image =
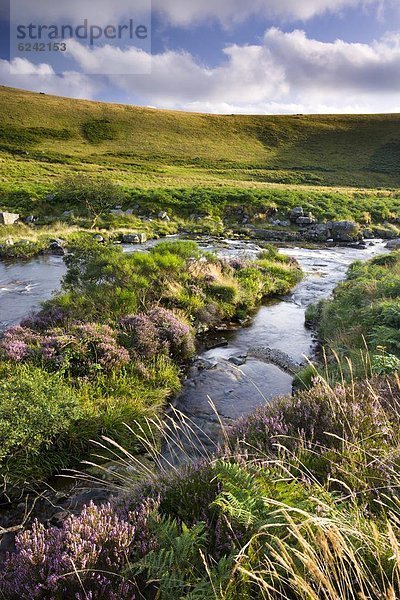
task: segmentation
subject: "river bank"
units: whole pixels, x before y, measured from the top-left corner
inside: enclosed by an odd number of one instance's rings
[[[191,368],[180,395],[173,400],[173,405],[196,423],[208,439],[218,440],[219,418],[229,423],[275,397],[291,393],[294,369],[314,357],[315,340],[311,331],[305,327],[305,311],[309,305],[330,296],[335,286],[344,279],[349,265],[356,260],[366,260],[385,251],[384,242],[377,241],[363,250],[349,247],[282,248],[281,252],[298,261],[305,274],[303,281],[286,297],[267,301],[256,312],[248,327],[226,326],[208,337],[203,350]],[[29,262],[0,264],[0,282],[2,305],[1,321],[6,325],[17,323],[30,312],[37,309],[41,301],[48,299],[58,287],[65,270],[61,257],[40,257]],[[227,260],[255,258],[262,249],[255,241],[229,240],[220,241],[210,238],[198,240],[200,248],[208,252],[216,252],[219,257]],[[126,246],[125,252],[146,251],[160,242],[152,241],[146,244]],[[211,398],[220,417],[215,414],[209,402]]]
[[[308,306],[331,295],[336,285],[345,278],[349,266],[356,260],[364,261],[385,252],[385,243],[380,241],[364,250],[346,247],[329,248],[325,247],[313,248],[289,247],[281,248],[281,252],[298,261],[304,271],[304,278],[288,296],[266,301],[255,313],[246,327],[236,325],[211,334],[203,341],[203,348],[188,373],[181,392],[171,401],[175,411],[180,411],[196,432],[196,440],[179,437],[164,444],[163,453],[165,461],[175,465],[214,451],[221,438],[221,423],[226,426],[278,397],[291,394],[293,378],[290,365],[301,364],[314,358],[315,342],[313,333],[305,327],[305,312]],[[50,479],[46,485],[20,498],[19,502],[0,506],[0,525],[4,533],[0,549],[0,555],[13,548],[15,532],[35,518],[54,525],[61,524],[69,513],[78,514],[84,505],[92,501],[98,503],[105,502],[114,493],[119,479],[118,470],[112,475],[115,465],[110,465],[107,475],[96,472],[97,482],[60,478]],[[8,324],[15,323],[35,309],[57,289],[66,269],[61,257],[40,257],[29,262],[1,264],[2,321]],[[225,260],[255,258],[262,248],[254,242],[233,240],[216,241],[209,238],[200,243],[202,250],[215,252]],[[136,245],[124,248],[128,252],[147,250],[158,242],[152,241],[141,247]],[[134,473],[127,472],[122,476],[135,477]],[[289,366],[281,362],[287,359]]]

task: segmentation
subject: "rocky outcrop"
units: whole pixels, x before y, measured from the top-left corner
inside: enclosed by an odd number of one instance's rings
[[[64,242],[63,240],[53,239],[55,240],[51,240],[48,248],[46,252],[46,254],[54,256],[65,256],[66,252],[65,248],[64,247]]]
[[[304,237],[309,241],[321,242],[325,242],[331,238],[331,231],[327,224],[322,223],[318,223],[303,232]]]
[[[123,244],[144,244],[147,240],[147,235],[144,233],[132,233],[130,234],[125,234],[123,235],[121,240]]]
[[[374,229],[374,233],[376,237],[384,239],[393,240],[398,238],[398,230],[397,228],[393,228],[388,224],[384,224],[384,226],[380,227],[375,227]]]
[[[302,237],[300,232],[289,231],[285,230],[263,229],[252,228],[251,231],[254,237],[257,238],[268,241],[281,241],[286,242],[301,241]]]
[[[303,218],[304,216],[304,211],[303,207],[296,207],[294,208],[293,208],[289,216],[289,218],[292,223],[296,223],[299,218]]]
[[[302,239],[315,242],[325,242],[332,240],[336,243],[353,243],[362,240],[363,236],[360,228],[358,224],[352,221],[330,221],[326,223],[318,223],[317,219],[310,213],[306,213],[303,207],[294,207],[289,215],[290,222],[298,227]]]
[[[400,238],[398,239],[391,240],[386,244],[386,248],[393,250],[400,249]]]
[[[19,220],[20,216],[19,214],[13,213],[4,212],[0,212],[0,224],[7,225],[12,225],[16,223]]]
[[[296,224],[300,227],[306,226],[310,226],[316,223],[316,219],[312,216],[310,215],[311,216],[306,216],[300,217],[296,220]]]
[[[272,226],[277,227],[290,227],[291,223],[289,220],[270,219],[269,221]]]
[[[332,234],[332,239],[336,242],[353,242],[362,239],[362,235],[358,224],[352,221],[336,221],[328,223],[330,227]]]

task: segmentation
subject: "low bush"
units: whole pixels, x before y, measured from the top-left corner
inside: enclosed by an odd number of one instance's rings
[[[301,271],[297,264],[288,261],[275,253],[278,259],[268,258],[268,268],[256,261],[246,261],[240,269],[235,269],[224,261],[220,261],[216,256],[202,252],[195,243],[186,241],[162,242],[146,253],[124,254],[119,246],[103,246],[94,242],[92,236],[81,236],[70,243],[70,253],[65,258],[68,270],[62,284],[63,292],[45,305],[46,310],[60,310],[68,314],[70,319],[96,321],[114,324],[126,316],[150,311],[154,305],[161,305],[165,308],[184,311],[188,320],[200,328],[209,323],[204,307],[212,305],[219,308],[212,312],[220,314],[220,319],[241,317],[265,296],[275,293],[286,293],[301,277]],[[203,314],[206,318],[202,323]]]
[[[317,307],[308,309],[307,318],[315,324],[322,342],[343,356],[349,356],[354,359],[355,354],[367,349],[374,355],[388,353],[400,357],[399,313],[400,309],[400,252],[395,252],[375,258],[367,263],[355,263],[350,269],[347,280],[336,288],[333,299],[320,303]]]
[[[76,393],[57,375],[48,374],[37,368],[26,365],[14,367],[0,383],[0,467],[3,478],[10,479],[17,477],[22,480],[36,475],[36,465],[61,438],[67,436],[73,422],[80,418],[80,404]],[[49,457],[53,468],[61,467],[56,457]]]
[[[394,558],[399,552],[398,470],[399,440],[398,383],[395,379],[376,378],[371,380],[333,388],[321,381],[315,389],[292,398],[279,399],[239,422],[229,432],[230,448],[221,448],[217,457],[161,475],[134,488],[129,481],[121,498],[113,504],[97,508],[91,505],[78,516],[69,517],[60,528],[37,525],[17,535],[16,551],[7,558],[0,579],[0,590],[6,599],[61,597],[87,598],[91,594],[104,600],[142,596],[169,600],[175,597],[234,600],[238,598],[314,598],[350,600],[355,597],[396,598],[399,594],[399,564]]]
[[[173,358],[179,362],[183,362],[192,357],[195,351],[194,338],[194,334],[189,325],[170,311],[159,307],[155,307],[147,314],[141,314],[125,317],[121,322],[122,333],[121,338],[126,346],[131,349],[139,359],[143,358],[148,359],[164,353]]]
[[[211,298],[216,299],[224,303],[235,304],[238,297],[238,290],[235,286],[231,285],[215,283],[208,286],[206,290],[207,293]]]
[[[52,329],[39,333],[26,327],[16,326],[6,331],[0,345],[4,358],[17,362],[29,361],[35,364],[44,366],[47,370],[56,371],[75,377],[90,376],[99,371],[109,372],[120,369],[129,362],[130,358],[128,351],[117,344],[116,333],[109,327],[104,325],[76,323],[70,326],[67,330],[59,329]]]
[[[100,176],[77,175],[65,178],[59,185],[55,191],[53,202],[65,209],[65,207],[77,208],[81,211],[83,209],[88,217],[92,220],[93,227],[101,216],[115,206],[122,205],[125,200],[125,195],[123,189],[108,178]]]
[[[45,250],[48,245],[45,241],[37,241],[23,240],[10,244],[0,244],[0,259],[28,259],[38,255]]]

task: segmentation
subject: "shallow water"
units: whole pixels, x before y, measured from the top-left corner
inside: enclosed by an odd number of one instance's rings
[[[62,257],[40,257],[27,261],[15,261],[7,263],[0,262],[0,329],[19,322],[23,318],[39,308],[41,302],[50,298],[59,287],[61,278],[67,272]]]
[[[23,318],[39,309],[42,302],[51,298],[54,292],[59,291],[61,279],[67,271],[62,257],[50,256],[44,256],[28,260],[0,262],[0,331],[11,325],[18,324]],[[127,245],[123,247],[124,252],[143,251],[148,249],[163,241],[177,237],[178,236],[169,236],[159,240],[152,240],[142,245]]]
[[[228,340],[228,346],[202,352],[201,359],[207,368],[193,368],[181,394],[175,399],[174,406],[188,417],[196,427],[205,446],[210,446],[211,440],[216,441],[220,433],[219,419],[210,404],[211,399],[220,418],[227,423],[253,411],[276,396],[291,394],[293,376],[272,364],[249,356],[244,364],[238,368],[229,362],[230,358],[248,355],[250,349],[266,347],[284,352],[299,363],[313,358],[315,345],[312,332],[305,327],[305,311],[309,305],[330,296],[338,283],[345,279],[348,268],[355,260],[367,260],[385,251],[383,242],[377,242],[365,250],[346,248],[320,248],[316,249],[284,248],[282,252],[298,260],[305,274],[304,278],[288,297],[271,301],[259,309],[250,326],[221,334],[215,341]],[[250,255],[256,250],[252,247],[248,249],[231,242],[230,248],[216,249],[226,257],[232,257],[250,250]]]
[[[344,279],[349,266],[356,260],[366,260],[385,251],[383,242],[376,242],[366,250],[346,248],[282,248],[282,252],[298,260],[305,274],[304,278],[288,297],[269,301],[257,311],[250,326],[218,334],[215,341],[225,340],[226,346],[201,353],[202,368],[193,367],[180,395],[174,401],[174,406],[192,420],[199,428],[205,444],[218,438],[221,429],[217,417],[210,403],[212,399],[220,418],[228,422],[248,413],[276,396],[290,394],[292,387],[292,375],[274,365],[251,356],[251,349],[265,347],[285,352],[290,358],[298,362],[313,358],[314,342],[312,333],[305,328],[305,309],[312,303],[330,296],[337,284]],[[21,262],[0,263],[0,329],[16,323],[35,310],[58,289],[66,269],[61,257],[41,257],[29,261]],[[255,257],[261,249],[254,242],[226,240],[216,243],[209,240],[199,244],[203,249],[217,252],[219,256],[227,258],[242,257]],[[144,251],[158,242],[150,242],[144,245],[123,247],[125,252]],[[229,362],[229,358],[248,355],[244,364],[238,367]]]

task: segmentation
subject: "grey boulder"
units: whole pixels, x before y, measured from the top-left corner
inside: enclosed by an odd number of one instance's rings
[[[396,239],[394,239],[389,241],[386,245],[386,248],[393,250],[400,249],[400,238]]]
[[[331,230],[332,234],[332,239],[336,242],[350,243],[362,239],[362,235],[360,234],[360,230],[358,224],[352,221],[333,221]]]
[[[303,207],[296,207],[292,209],[292,210],[289,217],[290,221],[295,222],[296,222],[298,218],[304,217],[304,211]]]
[[[13,213],[4,212],[0,212],[0,224],[7,225],[12,225],[16,223],[19,220],[20,216],[19,214]]]
[[[147,240],[147,235],[144,233],[134,233],[130,234],[124,234],[122,237],[122,243],[125,244],[142,244],[146,242]]]
[[[67,253],[66,252],[60,241],[56,240],[52,241],[51,240],[48,250],[48,254],[55,256],[63,256]]]

